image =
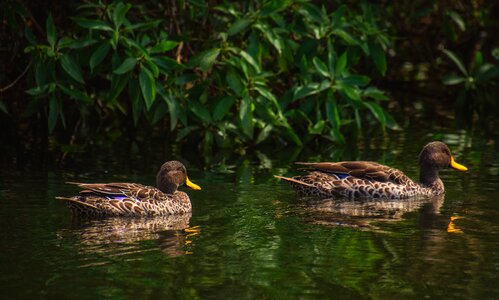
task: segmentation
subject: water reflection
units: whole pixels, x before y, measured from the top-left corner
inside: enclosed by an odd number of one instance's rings
[[[145,250],[139,242],[154,240],[157,241],[157,246],[167,255],[171,257],[177,257],[186,254],[190,254],[190,245],[192,242],[192,237],[200,233],[200,228],[197,226],[189,228],[189,222],[192,214],[188,214],[160,216],[144,218],[126,218],[120,217],[97,219],[92,219],[77,217],[72,218],[71,233],[77,236],[83,246],[81,250],[85,252],[103,253],[107,252],[111,253],[121,247],[129,250],[133,252],[139,251],[150,251],[150,247]]]
[[[421,209],[421,215],[422,223],[426,223],[426,219],[432,220],[439,212],[444,200],[444,195],[434,196],[436,197],[424,198],[399,199],[393,200],[364,199],[360,200],[356,199],[318,199],[302,198],[296,204],[297,208],[304,213],[306,221],[310,223],[326,225],[359,227],[376,228],[373,222],[387,222],[400,220],[404,214]]]

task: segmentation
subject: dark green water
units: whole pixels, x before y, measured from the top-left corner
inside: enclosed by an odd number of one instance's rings
[[[449,143],[457,161],[470,167],[470,172],[445,171],[441,175],[447,190],[445,197],[424,201],[380,202],[309,202],[298,199],[288,186],[273,179],[272,174],[292,175],[299,172],[289,162],[296,160],[375,160],[401,169],[411,176],[417,176],[416,158],[421,146],[436,137],[429,135],[400,135],[361,142],[356,149],[329,148],[319,155],[308,151],[285,151],[270,158],[260,153],[204,170],[191,163],[190,178],[203,187],[203,191],[188,191],[194,206],[192,215],[179,218],[76,220],[71,218],[68,209],[53,198],[58,195],[72,195],[78,190],[64,181],[131,181],[153,184],[156,169],[165,157],[159,157],[142,163],[139,158],[127,163],[83,156],[79,164],[65,168],[48,167],[48,171],[37,171],[29,167],[16,171],[2,170],[0,186],[0,287],[2,298],[141,299],[262,299],[324,298],[345,299],[420,299],[425,298],[458,299],[489,299],[499,297],[499,163],[497,142],[471,138],[467,133],[448,132],[437,137]]]

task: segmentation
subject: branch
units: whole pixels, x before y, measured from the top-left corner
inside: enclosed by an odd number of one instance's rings
[[[16,84],[26,73],[30,67],[32,63],[32,61],[31,59],[29,63],[26,67],[22,73],[12,82],[6,86],[2,88],[0,88],[0,93],[1,93],[7,90]]]

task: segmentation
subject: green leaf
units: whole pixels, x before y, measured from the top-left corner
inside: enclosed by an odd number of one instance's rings
[[[464,21],[460,15],[454,11],[451,10],[446,13],[452,18],[453,22],[454,21],[461,31],[466,31],[466,27]]]
[[[215,121],[219,121],[223,119],[227,114],[233,105],[235,101],[236,98],[231,96],[226,96],[217,102],[216,106],[214,107],[213,114],[213,120]]]
[[[260,95],[274,103],[277,107],[278,106],[278,102],[276,98],[269,88],[268,87],[256,86],[255,85],[254,89],[257,90]]]
[[[347,63],[347,51],[345,51],[339,58],[336,64],[335,71],[335,72],[337,76],[342,75],[345,70]]]
[[[402,130],[402,129],[396,122],[392,116],[385,110],[384,111],[386,123],[386,125],[389,129],[396,130]]]
[[[475,55],[473,63],[474,63],[474,68],[479,68],[483,63],[483,55],[481,51],[477,51]]]
[[[342,92],[350,99],[356,101],[361,101],[360,89],[355,86],[339,81],[337,81],[337,85],[336,86],[338,90]]]
[[[93,72],[93,69],[97,66],[104,60],[107,55],[109,51],[110,47],[109,43],[105,42],[103,42],[94,52],[91,56],[89,61],[89,65],[92,72]]]
[[[499,67],[495,65],[488,63],[481,65],[477,72],[476,79],[477,84],[483,84],[487,83],[491,80],[499,76]]]
[[[178,63],[174,60],[168,57],[164,56],[154,56],[156,57],[151,57],[151,61],[155,63],[158,67],[161,73],[168,75],[171,71],[180,69],[184,68],[182,67],[184,66]]]
[[[24,28],[24,35],[27,41],[32,45],[37,45],[38,43],[32,31],[29,26],[23,26]]]
[[[258,16],[263,18],[266,17],[271,17],[276,16],[276,20],[277,18],[277,13],[284,10],[290,6],[292,5],[294,6],[295,5],[293,1],[287,0],[285,1],[269,1],[265,3],[258,13]]]
[[[386,121],[384,109],[376,103],[374,102],[365,101],[364,104],[371,112],[381,124],[382,127],[385,127]]]
[[[220,48],[213,48],[215,49],[208,50],[202,53],[201,58],[200,56],[200,61],[199,65],[201,69],[205,72],[206,72],[211,69],[212,66],[215,62],[217,58],[220,53]]]
[[[372,86],[370,86],[368,87],[362,91],[363,96],[372,98],[376,100],[387,100],[389,99],[386,94],[382,91]]]
[[[359,130],[362,128],[362,124],[359,112],[359,109],[355,108],[354,109],[355,121],[356,125]]]
[[[82,74],[80,67],[72,57],[68,54],[63,54],[60,58],[61,65],[65,72],[78,82],[83,84],[85,83],[83,79]]]
[[[306,2],[301,2],[299,6],[299,12],[307,19],[313,22],[320,24],[324,22],[325,20],[322,12],[319,7],[318,7],[312,3]]]
[[[113,73],[118,74],[123,74],[128,72],[132,70],[135,66],[137,62],[137,59],[134,57],[128,57],[128,58],[124,60],[122,64],[116,69],[113,72]]]
[[[142,110],[142,106],[140,102],[140,90],[136,80],[133,80],[136,78],[131,78],[133,79],[129,81],[128,87],[128,91],[130,98],[132,106],[132,113],[134,121],[134,125],[135,123],[137,126]]]
[[[111,88],[108,94],[108,99],[110,100],[118,98],[122,92],[128,82],[135,81],[137,80],[129,80],[131,76],[130,76],[129,72],[128,74],[120,75],[113,74],[111,77]]]
[[[153,117],[151,123],[153,125],[157,123],[166,116],[168,110],[167,108],[167,104],[164,102],[159,102],[159,103],[155,108]]]
[[[206,125],[210,124],[212,122],[211,119],[210,112],[200,103],[196,100],[190,100],[188,103],[190,109],[195,115],[201,119],[203,124]]]
[[[87,47],[96,43],[97,43],[97,40],[92,39],[89,37],[86,38],[77,40],[74,40],[69,46],[69,48],[74,49],[79,49]]]
[[[331,140],[340,144],[345,144],[345,139],[342,133],[336,128],[332,128],[330,131],[330,136]]]
[[[30,95],[35,96],[40,95],[46,92],[49,88],[50,84],[46,84],[42,86],[38,86],[34,88],[26,90],[26,94],[27,93]]]
[[[321,134],[323,131],[326,123],[324,120],[320,120],[315,124],[310,123],[308,127],[308,132],[311,134]]]
[[[386,56],[381,46],[373,42],[369,42],[371,43],[368,43],[369,47],[369,51],[378,70],[382,75],[385,75],[387,68]]]
[[[177,135],[177,142],[181,141],[182,140],[191,133],[195,131],[200,129],[200,127],[195,125],[193,126],[189,126],[185,127],[180,130],[179,131]]]
[[[120,27],[122,25],[125,18],[125,16],[128,11],[132,6],[131,4],[125,4],[121,2],[115,6],[112,17],[112,20],[116,27]]]
[[[99,20],[94,20],[77,17],[73,18],[72,18],[74,22],[78,24],[80,27],[94,30],[105,31],[113,31],[113,29],[107,22]]]
[[[179,107],[176,100],[170,95],[169,96],[161,85],[158,85],[158,92],[165,102],[166,102],[170,116],[170,131],[172,131],[176,128],[178,121],[178,117],[180,113],[179,108]]]
[[[342,29],[337,29],[332,31],[332,34],[336,35],[345,41],[347,44],[352,46],[360,44],[359,43],[359,41],[353,36],[349,33],[345,31]]]
[[[120,36],[120,31],[117,29],[112,32],[112,36],[110,42],[110,43],[114,50],[116,51]]]
[[[239,116],[244,134],[251,139],[253,138],[253,117],[251,109],[251,98],[247,95],[242,98],[240,106]]]
[[[239,53],[243,59],[245,59],[254,69],[256,73],[260,73],[261,72],[261,68],[260,67],[256,61],[250,54],[243,50],[242,49]]]
[[[248,27],[251,23],[252,22],[251,19],[247,18],[243,18],[236,20],[228,30],[227,33],[230,36],[234,35],[240,32]]]
[[[305,97],[319,93],[325,90],[326,89],[331,87],[331,83],[329,80],[325,80],[320,83],[310,83],[304,86],[301,86],[295,87],[293,99],[293,101],[295,101]]]
[[[154,46],[150,51],[151,54],[156,53],[162,53],[170,50],[176,47],[179,43],[175,41],[162,41]]]
[[[269,105],[269,102],[263,97],[259,97],[256,99],[255,106],[255,112],[259,119],[263,119],[266,123],[278,125],[282,125],[278,117],[271,108],[273,107],[273,105]]]
[[[326,114],[332,128],[339,128],[340,126],[340,117],[338,109],[336,104],[336,100],[332,91],[330,90],[327,97],[326,104]]]
[[[60,51],[62,49],[69,48],[73,45],[74,41],[73,39],[65,36],[58,40],[57,47]]]
[[[491,54],[497,61],[499,58],[499,47],[495,47],[497,48],[492,49]]]
[[[460,59],[452,52],[448,50],[444,49],[443,48],[443,53],[447,55],[456,65],[460,70],[465,77],[467,77],[469,76],[467,71]]]
[[[48,129],[49,133],[53,133],[52,132],[55,127],[56,126],[59,112],[58,101],[55,96],[53,93],[49,101],[49,106],[48,125]]]
[[[64,93],[74,99],[84,102],[90,102],[90,98],[86,93],[75,88],[69,87],[67,87],[62,84],[58,83],[57,86]]]
[[[8,114],[8,111],[6,106],[4,102],[2,101],[0,101],[0,110],[4,112],[6,114]]]
[[[56,35],[56,28],[51,14],[50,13],[46,21],[46,28],[47,40],[52,49],[54,49],[55,48],[57,36]]]
[[[300,138],[292,128],[288,125],[284,127],[284,129],[283,133],[285,138],[290,141],[295,143],[295,145],[299,146],[303,146],[303,144]]]
[[[277,51],[279,55],[282,54],[283,47],[284,47],[282,39],[275,32],[270,26],[264,23],[256,23],[254,27],[260,30],[264,35],[270,44],[272,44]]]
[[[44,85],[46,82],[47,76],[49,76],[49,74],[53,74],[54,68],[54,63],[53,61],[45,62],[41,61],[35,64],[35,80],[37,85],[40,86]]]
[[[331,78],[331,74],[330,74],[326,65],[320,58],[316,57],[313,58],[313,63],[317,71],[323,76],[329,78]]]
[[[152,73],[154,78],[157,78],[159,75],[159,69],[157,65],[151,60],[146,60],[144,64]]]
[[[236,72],[231,69],[227,72],[226,79],[226,80],[229,86],[234,92],[237,96],[242,96],[242,93],[244,89],[244,85],[241,78],[240,77],[239,73]]]
[[[144,31],[150,29],[157,29],[159,25],[164,21],[160,19],[161,20],[157,20],[146,22],[137,23],[129,24],[125,24],[124,29],[129,32],[138,31]]]
[[[151,72],[144,67],[142,67],[139,76],[139,82],[143,97],[146,105],[146,108],[149,112],[149,110],[154,102],[156,95],[156,87],[155,80]]]
[[[353,76],[348,76],[344,78],[341,79],[343,82],[349,84],[359,86],[361,87],[366,85],[370,82],[370,78],[368,76],[356,75],[351,75]]]
[[[270,124],[266,124],[262,129],[257,136],[256,141],[255,139],[255,144],[258,144],[266,140],[269,136],[273,128],[274,127]]]
[[[96,30],[105,31],[113,31],[113,28],[107,23],[103,21],[97,20],[91,20],[83,18],[73,18],[74,21],[80,26],[84,28]]]
[[[466,78],[455,74],[448,74],[450,75],[446,75],[442,80],[443,84],[448,85],[456,85],[466,81]]]

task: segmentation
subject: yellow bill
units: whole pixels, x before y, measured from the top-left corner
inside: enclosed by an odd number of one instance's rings
[[[458,163],[454,160],[453,156],[451,156],[451,161],[450,166],[455,169],[462,171],[467,171],[468,169],[468,168]]]
[[[197,190],[201,190],[201,187],[199,185],[195,184],[194,183],[190,181],[188,177],[186,177],[186,185],[192,189]]]

